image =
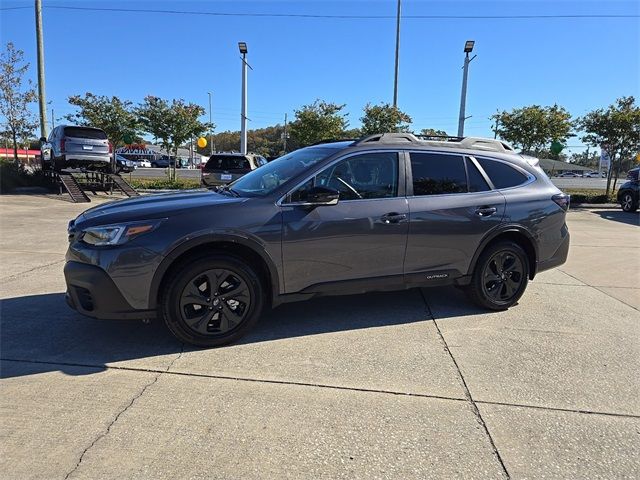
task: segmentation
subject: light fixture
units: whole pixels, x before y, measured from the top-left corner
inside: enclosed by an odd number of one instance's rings
[[[247,45],[246,42],[238,42],[238,46],[241,54],[243,54],[243,55],[248,53]]]
[[[474,45],[475,41],[471,40],[469,40],[465,42],[464,52],[467,53],[468,53],[472,52]]]

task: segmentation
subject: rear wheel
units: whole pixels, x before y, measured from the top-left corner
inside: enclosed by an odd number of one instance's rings
[[[473,274],[472,280],[467,289],[470,298],[481,307],[493,310],[505,310],[517,303],[524,292],[528,283],[529,267],[528,257],[522,248],[514,242],[500,242],[490,246],[481,254]]]
[[[259,318],[264,304],[263,297],[263,290],[259,277],[251,267],[235,257],[218,254],[197,258],[176,269],[166,283],[162,298],[161,307],[162,315],[169,330],[180,340],[193,345],[207,347],[221,346],[235,341],[247,333],[255,324]]]
[[[628,193],[623,194],[621,201],[621,206],[624,212],[634,212],[638,209],[638,205],[634,200],[633,196],[630,192],[626,192]]]

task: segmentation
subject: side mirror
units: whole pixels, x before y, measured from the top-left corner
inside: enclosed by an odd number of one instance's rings
[[[305,203],[312,205],[336,205],[338,202],[340,194],[337,190],[321,186],[317,186],[312,188],[308,191],[306,196]]]
[[[46,137],[41,137],[40,140],[41,143],[46,143],[47,141]]]

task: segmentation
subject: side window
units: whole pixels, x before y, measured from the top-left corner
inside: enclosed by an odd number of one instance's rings
[[[527,181],[527,177],[516,169],[511,167],[505,163],[487,159],[485,158],[477,158],[479,164],[484,170],[496,188],[499,189],[512,187],[520,185]]]
[[[460,193],[467,193],[467,182],[464,163],[464,159],[462,156],[431,153],[425,153],[411,152],[410,155],[413,180],[413,194],[417,196]]]
[[[58,127],[55,127],[50,133],[47,142],[51,143],[54,139],[56,135],[56,133],[58,129]]]
[[[486,181],[472,160],[466,157],[467,172],[468,178],[469,192],[478,192],[489,191],[490,188]]]
[[[306,192],[316,186],[322,186],[334,189],[340,192],[340,200],[349,200],[397,197],[398,179],[398,156],[396,152],[377,152],[351,156],[327,168],[308,181],[291,194],[290,202],[304,202],[306,198]]]

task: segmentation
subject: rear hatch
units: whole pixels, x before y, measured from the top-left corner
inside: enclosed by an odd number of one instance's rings
[[[64,148],[66,154],[97,155],[109,156],[109,146],[107,136],[104,131],[96,128],[84,127],[64,127],[64,139],[65,143]]]
[[[202,179],[205,184],[215,185],[226,184],[230,183],[241,177],[251,171],[251,165],[248,158],[242,155],[212,155],[202,171]]]

